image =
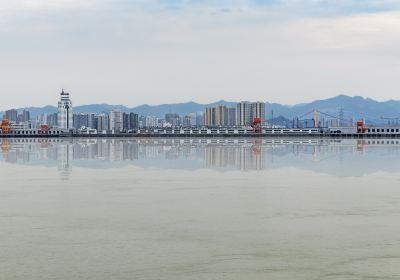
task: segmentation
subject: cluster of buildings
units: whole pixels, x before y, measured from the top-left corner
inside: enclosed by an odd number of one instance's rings
[[[35,119],[31,118],[29,111],[25,110],[20,114],[14,109],[6,111],[2,118],[9,120],[13,129],[16,130],[21,129],[25,130],[32,129],[37,129],[44,125],[49,128],[56,128],[64,130],[90,130],[102,132],[113,131],[127,131],[139,128],[139,119],[138,114],[115,111],[107,112],[99,114],[89,113],[73,113],[73,105],[69,94],[63,90],[60,94],[60,98],[58,102],[57,113],[43,114],[38,115]]]
[[[19,124],[22,123],[29,122],[30,118],[30,112],[26,110],[23,110],[20,114],[17,110],[13,109],[12,109],[5,112],[4,118],[6,118],[12,122]]]
[[[184,116],[180,116],[179,114],[173,113],[169,113],[165,114],[165,123],[164,127],[168,127],[168,126],[172,127],[183,126],[203,126],[204,124],[204,117],[202,112],[198,113],[190,113]]]
[[[72,128],[77,130],[86,128],[93,129],[100,131],[126,131],[136,129],[139,127],[138,114],[132,113],[128,113],[117,111],[112,111],[109,113],[103,113],[99,114],[89,113],[81,113],[72,115],[73,119],[73,123]]]
[[[250,126],[255,118],[260,118],[264,124],[265,122],[265,102],[252,102],[242,101],[234,107],[219,106],[207,108],[204,115],[204,124],[211,127],[216,126]]]
[[[206,108],[205,112],[195,112],[182,116],[176,113],[167,113],[163,119],[156,116],[140,116],[136,113],[132,112],[124,112],[117,110],[101,113],[73,113],[73,105],[69,93],[62,90],[58,104],[57,113],[41,114],[33,119],[29,111],[25,110],[20,113],[14,109],[9,110],[5,112],[3,119],[8,119],[11,123],[14,129],[37,129],[44,125],[50,128],[54,128],[66,130],[94,131],[99,132],[110,132],[132,131],[140,128],[195,127],[206,126],[210,127],[229,126],[247,126],[251,125],[254,118],[260,118],[265,122],[265,103],[261,102],[240,102],[234,107],[219,106]]]

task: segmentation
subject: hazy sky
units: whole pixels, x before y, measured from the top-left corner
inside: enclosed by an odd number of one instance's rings
[[[75,0],[0,0],[0,109],[32,105],[39,106],[56,103],[62,86],[71,93],[75,104],[100,103],[123,104],[131,106],[147,103],[154,104],[193,101],[205,103],[222,99],[235,101],[244,100],[259,100],[291,104],[329,97],[339,94],[360,95],[380,100],[399,99],[400,69],[400,0],[240,0]]]

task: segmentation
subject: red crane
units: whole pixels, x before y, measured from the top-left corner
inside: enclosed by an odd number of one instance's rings
[[[358,121],[357,124],[357,133],[365,133],[368,129],[369,128],[365,127],[365,125],[363,121]]]
[[[49,126],[46,124],[42,125],[40,127],[39,133],[42,134],[48,134],[49,132]]]
[[[251,125],[254,130],[254,132],[260,133],[262,130],[262,119],[260,118],[254,118],[252,124],[253,125]]]

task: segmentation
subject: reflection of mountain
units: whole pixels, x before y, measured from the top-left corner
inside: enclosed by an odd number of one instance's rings
[[[400,141],[391,139],[371,140],[305,139],[295,139],[290,139],[142,139],[76,139],[72,140],[64,139],[0,139],[1,160],[5,162],[32,165],[57,166],[63,178],[68,178],[74,166],[86,168],[102,169],[132,165],[146,168],[150,167],[154,168],[195,170],[201,168],[210,168],[223,171],[228,170],[257,170],[276,169],[292,167],[340,176],[360,176],[364,174],[379,171],[397,172],[400,161]]]

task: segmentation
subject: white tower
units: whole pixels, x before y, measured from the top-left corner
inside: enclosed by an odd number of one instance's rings
[[[65,93],[63,89],[60,95],[60,100],[58,103],[58,125],[57,123],[58,128],[65,129],[72,129],[73,127],[73,118],[72,107],[72,103],[70,99],[69,93]]]

